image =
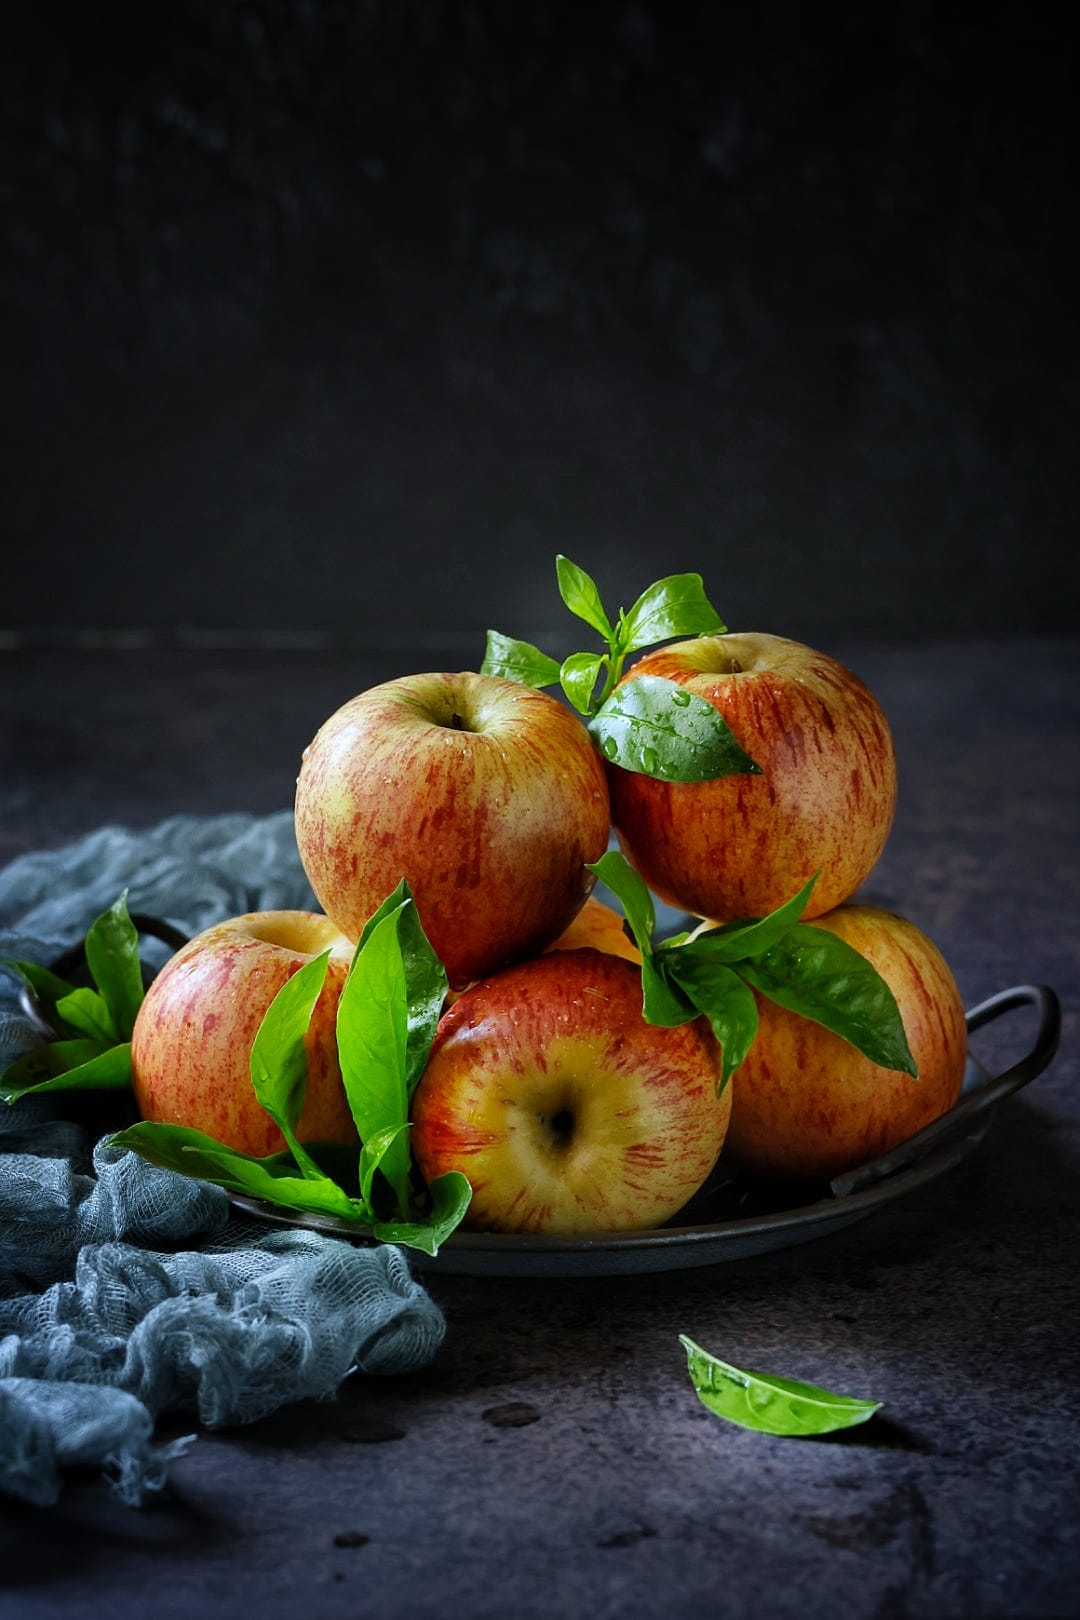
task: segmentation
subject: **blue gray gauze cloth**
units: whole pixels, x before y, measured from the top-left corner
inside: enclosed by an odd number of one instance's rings
[[[170,1463],[194,1437],[155,1445],[152,1432],[159,1413],[191,1411],[208,1427],[249,1423],[290,1401],[330,1396],[350,1372],[397,1374],[427,1365],[443,1340],[445,1321],[396,1247],[365,1248],[309,1231],[267,1229],[232,1217],[225,1191],[151,1166],[130,1152],[87,1142],[80,1128],[63,1119],[63,1092],[0,1107],[0,1490],[42,1505],[56,1500],[68,1465],[102,1469],[125,1500],[134,1503],[164,1482]],[[48,963],[83,937],[89,924],[127,888],[130,909],[167,918],[190,935],[230,914],[315,905],[295,851],[291,814],[173,819],[146,833],[107,827],[66,848],[24,856],[0,871],[0,958]],[[39,1038],[18,1005],[18,980],[0,970],[0,1071]]]

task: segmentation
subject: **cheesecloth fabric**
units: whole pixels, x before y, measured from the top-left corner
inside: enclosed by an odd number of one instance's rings
[[[446,1322],[396,1247],[365,1249],[312,1231],[267,1229],[232,1217],[225,1191],[157,1168],[102,1138],[95,1147],[80,1126],[63,1118],[63,1092],[0,1105],[0,1489],[40,1505],[56,1501],[70,1465],[101,1469],[130,1504],[164,1483],[170,1464],[196,1437],[154,1443],[155,1420],[164,1412],[190,1412],[210,1428],[250,1422],[291,1401],[330,1397],[349,1373],[400,1374],[428,1365],[443,1339]],[[110,826],[62,849],[23,856],[0,871],[0,959],[54,961],[125,888],[131,910],[163,916],[190,935],[226,916],[256,910],[315,906],[295,850],[290,812],[269,816],[176,817],[145,833]],[[18,980],[0,970],[0,1070],[40,1038],[18,1004]]]

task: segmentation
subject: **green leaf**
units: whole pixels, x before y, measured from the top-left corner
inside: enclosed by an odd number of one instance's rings
[[[550,657],[528,642],[515,639],[489,629],[487,633],[486,649],[480,672],[485,675],[494,675],[536,688],[543,688],[559,683],[560,667],[558,661]]]
[[[66,1023],[57,1011],[57,1005],[64,997],[74,993],[76,986],[36,963],[18,960],[4,959],[3,966],[23,980],[30,989],[42,1017],[53,1029],[58,1038],[81,1033]]]
[[[387,917],[397,914],[411,897],[411,891],[404,877],[366,922],[361,932],[354,955],[354,962],[366,945],[371,935],[379,924]]]
[[[400,909],[385,913],[361,941],[340,999],[337,1018],[338,1050],[346,1095],[362,1142],[381,1130],[406,1125],[408,1118],[409,1011],[405,967],[398,929]],[[395,1191],[402,1211],[409,1209],[410,1195],[408,1142],[402,1134],[384,1155],[380,1166]]]
[[[43,1008],[47,1005],[51,1007],[59,999],[75,990],[75,985],[57,975],[47,968],[35,963],[21,960],[3,959],[3,966],[23,979],[34,992]]]
[[[573,614],[588,624],[611,644],[614,639],[614,631],[602,604],[597,586],[589,574],[560,553],[555,560],[559,592],[564,603]]]
[[[697,1015],[696,1010],[654,954],[652,940],[655,929],[655,914],[651,894],[640,876],[618,851],[608,851],[596,863],[589,863],[588,867],[618,898],[642,958],[643,1014],[648,1022],[664,1027],[676,1027],[690,1021]]]
[[[833,1393],[814,1385],[753,1371],[743,1371],[711,1355],[685,1335],[678,1336],[686,1351],[691,1380],[702,1403],[715,1415],[749,1430],[787,1437],[819,1435],[862,1424],[881,1408],[882,1403]]]
[[[409,1101],[425,1067],[448,988],[447,976],[426,935],[407,882],[402,881],[364,927],[338,1009],[337,1040],[345,1089],[362,1142],[361,1176],[377,1151],[378,1167],[393,1187],[403,1216],[411,1206],[410,1151],[406,1133]],[[370,1142],[367,1160],[362,1156]]]
[[[651,585],[638,599],[626,615],[620,628],[620,641],[626,651],[634,651],[670,638],[710,633],[723,634],[727,629],[705,595],[702,577],[694,572],[666,577]]]
[[[425,934],[416,905],[406,884],[407,903],[397,913],[398,940],[404,969],[407,1007],[406,1090],[410,1099],[425,1069],[438,1023],[444,1009],[448,986],[447,973]]]
[[[758,1020],[757,1004],[752,993],[735,971],[718,961],[707,961],[695,958],[687,951],[677,950],[662,958],[666,972],[688,999],[694,1011],[707,1017],[722,1050],[722,1072],[718,1095],[724,1090],[733,1073],[745,1058],[757,1034]]]
[[[625,769],[673,782],[698,782],[732,774],[760,774],[760,769],[742,749],[719,711],[711,704],[661,676],[633,676],[616,688],[587,726],[607,760]]]
[[[655,925],[655,911],[650,891],[638,873],[619,851],[609,850],[598,860],[588,864],[588,869],[615,894],[621,905],[637,946],[643,957],[652,954]]]
[[[77,988],[58,1000],[55,1007],[56,1014],[69,1026],[81,1034],[109,1045],[117,1043],[119,1036],[107,1005],[98,992],[87,988]]]
[[[680,986],[655,957],[644,957],[642,962],[643,1014],[647,1022],[662,1027],[677,1027],[692,1021],[698,1016],[698,1009]]]
[[[375,1222],[365,1201],[348,1195],[328,1177],[317,1180],[289,1175],[286,1155],[277,1154],[261,1160],[243,1154],[190,1127],[142,1121],[116,1134],[111,1140],[113,1146],[130,1149],[161,1168],[214,1183],[229,1191],[252,1197],[298,1212],[333,1216],[370,1230],[376,1240],[407,1244],[431,1255],[462,1220],[472,1193],[466,1178],[456,1171],[438,1178],[430,1185],[432,1211],[424,1220]]]
[[[559,677],[564,693],[576,710],[583,715],[589,714],[597,678],[603,663],[602,655],[579,652],[569,656],[562,664]]]
[[[95,982],[108,1008],[118,1033],[125,1038],[130,1037],[144,993],[139,957],[138,936],[128,914],[125,891],[112,907],[96,919],[87,933],[85,944],[86,959]]]
[[[468,1208],[472,1190],[466,1177],[456,1170],[433,1179],[429,1186],[432,1208],[427,1220],[377,1222],[374,1226],[374,1234],[379,1240],[411,1246],[431,1256],[436,1255],[440,1246],[461,1222]]]
[[[92,1039],[75,1039],[49,1043],[24,1054],[9,1066],[0,1077],[0,1099],[12,1104],[27,1093],[68,1090],[123,1089],[131,1084],[131,1050],[129,1041],[105,1047],[101,1041]]]
[[[896,1000],[889,986],[868,960],[837,936],[811,924],[797,923],[766,952],[740,963],[740,975],[770,1000],[835,1032],[880,1066],[917,1075]]]
[[[308,1064],[305,1038],[316,1002],[324,987],[330,954],[329,949],[294,973],[276,994],[264,1015],[251,1048],[249,1061],[250,1075],[257,1099],[281,1131],[305,1178],[323,1179],[323,1173],[296,1138],[295,1131],[304,1107]]]
[[[676,953],[681,961],[691,956],[700,961],[735,963],[759,955],[772,948],[800,919],[808,903],[819,874],[815,874],[801,891],[764,918],[735,921],[700,933],[692,940],[677,944],[669,940],[660,947],[660,951]],[[673,971],[678,978],[679,967],[673,964]]]
[[[371,1196],[374,1177],[386,1154],[393,1145],[409,1128],[407,1123],[383,1128],[372,1133],[363,1144],[360,1157],[359,1176],[361,1197],[369,1209],[373,1207]]]
[[[329,1176],[291,1176],[278,1174],[224,1146],[184,1149],[182,1161],[192,1159],[198,1162],[197,1175],[234,1191],[245,1193],[297,1211],[331,1215],[362,1225],[370,1225],[370,1211],[361,1200],[350,1197]],[[176,1167],[186,1174],[182,1164]]]
[[[408,1093],[410,1097],[423,1072],[438,1022],[444,1008],[448,985],[447,973],[425,934],[409,883],[403,878],[364,926],[357,947],[357,955],[365,946],[375,926],[388,916],[397,917],[398,936],[405,973],[408,1021],[406,1077]]]
[[[291,1209],[338,1216],[364,1225],[369,1222],[369,1213],[359,1200],[351,1198],[327,1176],[304,1178],[289,1174],[282,1154],[260,1160],[244,1154],[191,1127],[166,1123],[141,1121],[114,1135],[110,1145],[130,1149],[159,1167],[216,1184],[230,1191],[245,1194]]]

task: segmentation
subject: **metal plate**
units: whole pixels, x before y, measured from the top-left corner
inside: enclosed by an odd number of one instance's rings
[[[945,1144],[912,1168],[842,1200],[828,1194],[808,1202],[753,1215],[731,1215],[731,1209],[763,1199],[751,1180],[723,1170],[711,1180],[679,1217],[680,1224],[638,1232],[589,1236],[512,1235],[457,1231],[433,1258],[411,1250],[410,1257],[417,1269],[472,1276],[555,1277],[628,1275],[693,1268],[742,1259],[804,1243],[842,1229],[933,1180],[961,1161],[984,1136],[990,1122],[987,1114],[975,1129]],[[371,1242],[370,1234],[335,1218],[288,1211],[235,1193],[230,1200],[237,1209],[275,1225],[300,1226],[363,1242]],[[985,1071],[969,1062],[965,1087],[985,1081]]]
[[[677,1218],[678,1222],[655,1230],[591,1236],[512,1235],[457,1231],[433,1258],[412,1251],[416,1268],[444,1274],[514,1277],[581,1277],[657,1273],[741,1260],[827,1236],[934,1181],[964,1159],[985,1135],[998,1103],[1044,1069],[1055,1052],[1060,1031],[1060,1008],[1053,992],[1042,986],[1022,986],[1001,992],[967,1014],[969,1033],[1017,1008],[1034,1007],[1040,1012],[1036,1040],[1024,1059],[995,1077],[969,1057],[961,1096],[954,1109],[893,1151],[824,1187],[796,1190],[762,1183],[723,1164]],[[272,1224],[314,1229],[359,1242],[372,1242],[370,1233],[338,1219],[287,1211],[235,1193],[230,1199],[235,1208]]]

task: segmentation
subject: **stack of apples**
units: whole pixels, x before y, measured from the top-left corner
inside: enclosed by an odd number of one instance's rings
[[[725,1153],[768,1175],[822,1179],[876,1156],[952,1106],[962,1082],[967,1035],[959,991],[939,951],[910,921],[849,901],[880,857],[895,813],[896,769],[889,724],[868,687],[838,662],[794,642],[762,634],[704,635],[646,654],[622,679],[659,674],[715,705],[761,773],[676,783],[609,764],[575,714],[553,697],[501,677],[470,673],[403,676],[356,696],[327,720],[303,755],[294,816],[299,853],[324,915],[294,912],[256,914],[219,924],[184,947],[154,980],[136,1024],[132,1055],[136,1097],[145,1118],[195,1125],[243,1152],[269,1154],[284,1144],[250,1086],[247,1056],[265,1009],[285,981],[316,954],[330,949],[328,974],[307,1034],[308,1084],[300,1140],[356,1142],[333,1040],[336,1006],[362,926],[404,876],[427,934],[446,969],[452,990],[412,1104],[412,1153],[427,1180],[458,1169],[473,1186],[467,1225],[493,1231],[591,1234],[656,1227],[679,1212]],[[767,914],[819,874],[804,920],[839,935],[873,964],[896,998],[919,1077],[881,1068],[822,1026],[759,996],[758,1037],[725,1088],[718,1042],[704,1016],[670,1029],[644,1020],[639,956],[614,912],[589,895],[613,825],[625,856],[663,901],[713,924]]]

